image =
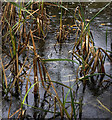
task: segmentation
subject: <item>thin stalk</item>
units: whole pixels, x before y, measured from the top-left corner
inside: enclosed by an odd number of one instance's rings
[[[76,120],[76,114],[75,110],[74,101],[71,89],[70,90],[71,101],[72,109],[73,107],[74,119]],[[69,84],[71,88],[70,78],[69,76]]]

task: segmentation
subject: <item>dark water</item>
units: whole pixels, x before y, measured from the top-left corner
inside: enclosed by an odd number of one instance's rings
[[[98,99],[105,106],[109,109],[112,110],[111,105],[112,107],[111,100],[111,86],[106,89],[106,90],[102,88],[98,88],[97,84],[93,86],[89,84],[86,88],[85,92],[83,92],[83,87],[82,82],[79,82],[79,86],[80,86],[77,92],[77,99],[82,98],[83,96],[82,117],[83,118],[111,118],[112,116],[109,111],[104,108],[99,104]],[[54,8],[50,8],[51,11],[47,11],[50,16],[57,15],[57,17],[52,17],[51,26],[50,24],[51,29],[44,43],[43,41],[37,42],[37,46],[39,53],[42,58],[50,59],[63,58],[71,58],[70,50],[71,51],[72,50],[74,43],[74,35],[71,35],[70,39],[66,40],[65,43],[59,44],[56,44],[57,41],[56,38],[56,30],[59,29],[59,24],[60,10],[55,11]],[[94,19],[90,26],[91,32],[92,32],[96,47],[101,47],[105,49],[106,49],[106,40],[105,42],[106,36],[106,29],[108,29],[108,39],[107,48],[110,52],[111,36],[112,24],[110,21],[110,14],[111,8],[106,8],[103,12]],[[68,62],[63,62],[59,61],[61,62],[52,62],[46,63],[46,66],[52,80],[64,83],[64,84],[69,86],[69,79],[72,86],[75,83],[77,66],[76,64]],[[82,6],[84,10],[85,8],[85,17],[86,19],[90,19],[107,3],[93,3],[91,4],[87,3],[83,3]],[[26,111],[26,115],[30,118],[35,118],[45,114],[38,110],[34,110],[33,108],[27,106],[23,106]],[[15,112],[16,110],[20,108],[21,104],[21,100],[16,99],[18,98],[13,97],[12,99],[11,114]],[[3,110],[2,118],[7,118],[8,115],[9,103],[11,103],[4,100],[3,101],[3,106],[2,104]],[[112,75],[112,66],[108,59],[106,59],[105,68],[106,68],[106,72],[110,75]],[[40,83],[40,91],[39,91],[41,103],[36,107],[41,108],[42,102],[44,98],[45,91],[43,89]],[[29,93],[28,100],[28,104],[32,106],[34,106],[33,92],[33,88]],[[72,25],[73,20],[72,16],[68,14],[69,21],[66,21],[66,16],[63,16],[63,20],[66,24],[70,24]],[[61,93],[62,89],[58,84],[55,84],[55,86],[60,97],[61,97]],[[22,88],[22,95],[24,98],[25,94],[25,86],[26,82],[24,82]],[[68,8],[74,10],[74,8],[78,5],[76,4],[72,4],[68,3],[70,4]],[[47,113],[45,118],[50,118],[54,115]],[[30,79],[33,85],[33,76],[30,76],[29,80]],[[47,110],[47,103],[45,103],[43,108]],[[53,99],[48,99],[51,104],[53,103]],[[65,89],[65,93],[67,93],[69,89]],[[33,56],[32,54],[30,57],[31,61]],[[108,77],[105,77],[104,80],[108,79]],[[33,71],[31,71],[31,75],[33,75]],[[76,89],[76,86],[74,86],[74,89]],[[56,45],[54,48],[55,43]],[[16,114],[15,117],[17,117]]]

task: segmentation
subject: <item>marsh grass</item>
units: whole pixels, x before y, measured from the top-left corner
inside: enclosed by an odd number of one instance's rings
[[[76,101],[76,95],[79,88],[79,82],[82,81],[84,87],[83,92],[84,94],[85,87],[87,82],[93,81],[95,77],[100,79],[99,85],[103,84],[103,79],[105,75],[111,78],[105,71],[104,65],[106,56],[112,61],[112,59],[107,52],[107,49],[105,50],[101,48],[97,48],[94,46],[94,42],[90,28],[90,24],[96,16],[100,14],[105,8],[109,6],[110,2],[105,6],[87,23],[84,17],[84,12],[81,6],[80,7],[76,7],[74,15],[74,25],[78,28],[75,32],[75,37],[74,44],[72,52],[72,59],[65,58],[55,59],[44,59],[40,56],[37,48],[36,47],[36,40],[43,40],[43,42],[47,42],[45,40],[49,29],[49,23],[48,25],[49,20],[48,16],[46,12],[46,5],[54,6],[59,7],[61,11],[60,20],[59,33],[58,31],[57,38],[58,42],[65,42],[70,31],[65,28],[66,26],[63,25],[62,14],[63,8],[67,12],[71,12],[61,4],[38,2],[33,3],[30,1],[27,3],[22,3],[18,4],[14,2],[7,3],[3,3],[3,7],[4,9],[1,20],[2,22],[2,31],[3,35],[2,38],[4,50],[3,49],[4,59],[6,55],[9,61],[5,64],[2,60],[2,65],[3,77],[2,84],[4,96],[8,97],[8,94],[16,95],[12,93],[15,92],[17,97],[21,96],[21,107],[15,112],[10,116],[11,107],[11,103],[8,112],[8,118],[12,118],[16,114],[18,113],[18,118],[21,118],[25,116],[25,110],[23,109],[23,105],[34,108],[40,111],[39,116],[41,118],[45,118],[47,113],[52,113],[54,119],[57,117],[61,117],[62,120],[65,117],[70,120],[73,119],[81,118],[82,111],[83,97]],[[67,62],[75,63],[78,67],[77,71],[76,78],[73,85],[71,85],[69,77],[68,84],[70,85],[65,85],[64,83],[56,81],[51,80],[49,72],[45,66],[46,62],[55,62]],[[34,107],[28,103],[28,95],[34,86],[33,95],[34,93]],[[23,99],[22,97],[20,87],[23,82],[25,82],[26,89],[26,93]],[[55,84],[57,84],[62,87],[61,95],[58,94],[58,90],[56,89]],[[42,102],[41,97],[40,92],[42,88],[44,91],[44,98]],[[30,79],[31,71],[33,71],[33,86]],[[8,76],[6,74],[8,70],[11,72],[11,76],[10,81]],[[33,57],[29,62],[29,55],[31,51],[33,53]],[[20,60],[24,52],[26,55],[23,61]],[[107,45],[107,31],[106,33],[106,47]],[[40,83],[43,86],[40,90]],[[65,93],[65,89],[67,89],[68,93]],[[98,83],[98,80],[94,81]],[[74,90],[74,86],[78,86],[75,88]],[[9,49],[9,52],[6,51]],[[76,17],[78,14],[78,18]],[[45,107],[47,104],[47,108]],[[12,89],[15,88],[15,90]]]
[[[101,48],[97,48],[97,49],[95,48],[93,39],[92,34],[90,30],[90,26],[89,28],[91,22],[93,21],[95,17],[101,13],[110,3],[109,3],[105,6],[94,16],[92,18],[89,22],[89,23],[86,24],[86,21],[84,17],[84,13],[82,7],[79,10],[80,23],[81,29],[80,31],[82,31],[79,38],[75,44],[73,50],[73,57],[77,58],[77,57],[80,59],[77,59],[81,65],[80,68],[79,68],[78,67],[77,74],[77,80],[78,78],[79,69],[80,69],[81,69],[80,73],[81,77],[83,74],[84,76],[89,73],[92,74],[96,72],[101,73],[103,73],[100,78],[100,80],[104,80],[103,79],[105,75],[105,70],[104,66],[105,60],[106,55],[110,60],[111,62],[112,60],[108,54],[109,53],[107,53]],[[106,33],[106,47],[107,45],[107,31]],[[85,85],[85,80],[83,81],[84,83]],[[75,33],[78,33],[78,29],[77,32]],[[105,58],[104,56],[105,54]],[[77,37],[77,34],[76,35]],[[98,77],[97,78],[98,80]]]

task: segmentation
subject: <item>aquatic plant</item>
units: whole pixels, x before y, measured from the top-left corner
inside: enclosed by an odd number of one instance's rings
[[[106,81],[103,81],[105,75],[112,79],[110,75],[106,74],[104,66],[105,58],[108,57],[112,62],[112,58],[109,55],[107,49],[105,50],[101,48],[96,48],[90,28],[90,24],[98,14],[99,15],[110,3],[103,7],[96,15],[91,18],[88,23],[84,17],[84,12],[81,6],[76,7],[74,14],[60,3],[55,3],[33,2],[29,1],[28,3],[21,3],[17,4],[16,2],[4,3],[2,4],[3,10],[1,19],[2,23],[2,39],[3,43],[2,48],[3,54],[2,69],[3,73],[2,84],[3,96],[10,100],[12,96],[16,96],[21,99],[21,107],[15,111],[12,115],[10,115],[11,107],[12,103],[10,103],[8,114],[8,118],[12,118],[16,114],[18,113],[18,118],[22,118],[27,117],[24,109],[24,105],[31,107],[38,110],[38,118],[46,118],[47,113],[52,113],[51,119],[59,117],[62,119],[66,118],[70,120],[73,119],[81,118],[82,113],[83,97],[78,98],[78,102],[76,95],[80,85],[80,81],[84,82],[83,83],[83,94],[87,83],[95,86],[93,83],[97,82],[99,87],[104,82],[110,83]],[[76,27],[75,33],[74,44],[72,52],[72,59],[65,58],[45,59],[41,57],[39,53],[38,48],[36,48],[37,41],[40,42],[39,40],[46,42],[45,37],[46,39],[49,28],[49,21],[50,16],[46,13],[46,5],[51,6],[59,7],[61,11],[60,20],[59,30],[57,34],[57,41],[62,44],[68,37],[71,31],[70,29],[74,26]],[[63,62],[72,63],[78,66],[76,78],[73,85],[71,85],[71,81],[69,76],[68,84],[67,85],[61,82],[55,81],[52,80],[46,66],[47,62]],[[67,26],[63,24],[62,15],[63,17],[63,10],[64,10],[73,15],[74,21],[73,25]],[[34,93],[34,106],[30,105],[28,99],[28,95],[34,86],[33,95]],[[23,99],[21,87],[22,83],[25,83],[25,95]],[[58,90],[56,89],[55,84],[61,85],[61,94],[58,94]],[[44,90],[43,98],[41,98],[40,90]],[[30,79],[31,73],[33,76],[33,84]],[[106,46],[107,44],[107,31],[106,33]],[[6,74],[8,70],[11,73]],[[100,101],[98,102],[104,107]],[[105,109],[109,110],[105,106]],[[23,57],[23,61],[22,59],[21,55]],[[98,82],[98,77],[100,80]],[[105,86],[108,87],[109,84]],[[35,115],[35,120],[37,117]],[[32,57],[29,55],[32,54]],[[66,88],[67,94],[65,91]]]

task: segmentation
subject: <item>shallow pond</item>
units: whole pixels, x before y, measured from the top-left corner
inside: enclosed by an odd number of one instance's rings
[[[112,107],[111,100],[111,93],[112,89],[110,85],[108,88],[99,87],[97,84],[90,83],[87,85],[85,90],[83,92],[83,85],[81,81],[79,83],[79,87],[76,93],[75,92],[76,98],[75,97],[77,103],[81,98],[82,102],[82,112],[78,114],[79,116],[79,114],[84,118],[112,118],[112,114],[107,110],[109,109],[112,110],[111,105]],[[69,39],[62,43],[61,44],[57,43],[56,36],[56,30],[59,29],[60,11],[60,10],[55,11],[53,7],[50,7],[48,13],[50,15],[52,20],[50,25],[51,29],[48,34],[45,40],[45,42],[41,41],[42,40],[36,42],[36,48],[38,48],[38,52],[41,57],[45,59],[65,59],[63,58],[71,59],[72,56],[71,56],[70,52],[73,48],[74,42],[74,36],[72,33]],[[111,41],[111,36],[112,24],[110,21],[110,13],[111,15],[112,8],[107,8],[94,19],[90,25],[90,29],[93,35],[94,40],[95,44],[96,47],[100,47],[106,49],[106,31],[108,28],[108,37],[107,50],[111,51],[110,47]],[[45,65],[50,76],[52,81],[56,81],[62,83],[66,85],[71,86],[76,83],[75,82],[77,69],[78,65],[74,63],[65,61],[64,62],[60,61],[57,61],[53,62],[47,62],[46,65]],[[52,105],[54,102],[54,98],[50,99],[46,98],[49,103],[48,105],[46,101],[45,100],[45,91],[40,83],[40,92],[39,90],[40,98],[40,102],[37,101],[37,106],[34,101],[33,89],[33,87],[29,93],[27,103],[32,106],[34,106],[40,109],[35,109],[31,107],[27,106],[24,105],[23,107],[25,110],[25,116],[27,116],[27,119],[34,118],[42,118],[43,116],[46,118],[52,118],[54,114],[44,112],[41,109],[46,109],[49,107],[52,112]],[[83,3],[82,6],[85,10],[85,18],[87,19],[91,19],[106,3]],[[10,114],[12,114],[21,107],[21,100],[18,98],[12,97]],[[10,104],[10,101],[3,100],[2,108],[2,116],[3,118],[7,118]],[[108,59],[106,59],[105,66],[105,67],[107,74],[112,75],[112,63],[110,63]],[[60,84],[54,83],[54,85],[61,100],[62,98],[62,88]],[[72,25],[72,19],[73,19],[71,15],[68,15],[69,20],[67,22],[66,19],[66,15],[62,18],[65,23],[65,24],[69,24]],[[21,87],[22,93],[22,97],[26,96],[25,95],[26,88],[26,80]],[[70,4],[69,2],[68,8],[73,10],[78,5],[74,3]],[[33,69],[31,72],[32,77],[31,75],[29,78],[33,85]],[[69,89],[65,87],[64,92],[65,96],[66,95]],[[30,53],[30,59],[32,62],[32,59],[34,55]],[[70,98],[70,95],[68,95],[67,99],[69,102]],[[74,85],[73,89],[76,90],[77,86]],[[104,80],[109,79],[105,75]],[[16,115],[12,117],[17,118],[17,113]],[[24,58],[24,54],[21,58],[22,59]],[[59,108],[60,107],[57,107],[57,112]],[[101,105],[102,102],[104,106]],[[52,93],[54,92],[52,89]],[[56,15],[57,17],[53,16]],[[107,106],[108,109],[106,109]]]

